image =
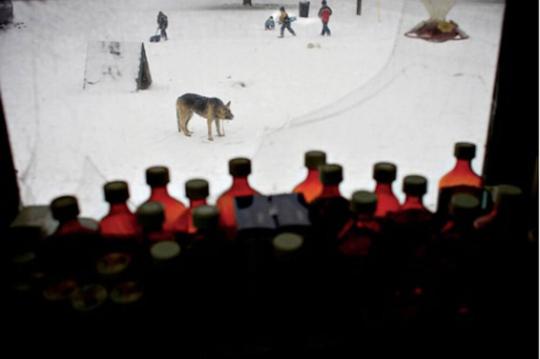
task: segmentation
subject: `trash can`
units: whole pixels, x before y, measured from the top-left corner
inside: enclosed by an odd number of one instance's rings
[[[299,17],[306,17],[306,19],[309,15],[309,10],[310,2],[308,1],[300,1],[299,4]]]

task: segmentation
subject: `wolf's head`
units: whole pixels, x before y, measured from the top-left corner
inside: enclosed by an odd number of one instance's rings
[[[230,100],[227,104],[219,106],[217,109],[217,117],[221,119],[223,119],[232,120],[234,116],[233,115],[230,109],[230,105],[231,103]]]

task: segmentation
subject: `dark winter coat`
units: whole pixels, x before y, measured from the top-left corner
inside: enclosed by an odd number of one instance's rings
[[[323,5],[320,9],[318,15],[321,19],[323,23],[327,24],[329,21],[330,17],[332,14],[332,10],[329,6],[325,5]]]
[[[160,29],[166,29],[168,25],[168,19],[166,15],[164,13],[160,12],[158,15],[157,21]]]

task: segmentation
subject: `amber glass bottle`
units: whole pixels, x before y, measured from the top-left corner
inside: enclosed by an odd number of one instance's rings
[[[94,275],[94,265],[100,245],[98,227],[98,223],[93,220],[79,217],[79,208],[77,199],[73,196],[61,196],[53,200],[50,205],[53,217],[59,222],[57,229],[50,237],[46,238],[40,251],[40,257],[46,273],[45,286],[43,294],[47,302],[56,307],[65,305],[77,288],[91,282]]]
[[[257,195],[260,193],[249,185],[248,177],[251,173],[251,161],[246,158],[234,158],[229,161],[229,173],[233,178],[233,182],[230,188],[220,195],[216,203],[217,208],[219,209],[220,217],[220,224],[229,239],[233,239],[236,234],[235,200],[236,197]]]
[[[326,154],[321,151],[309,151],[305,153],[305,165],[308,170],[307,177],[300,183],[294,187],[293,192],[303,194],[305,201],[309,204],[319,195],[322,190],[322,184],[320,180],[320,176],[318,168],[321,165],[326,164]]]
[[[309,216],[313,227],[314,243],[315,251],[320,252],[332,253],[335,245],[338,233],[350,217],[349,201],[342,196],[338,185],[343,181],[343,171],[341,166],[337,164],[327,164],[320,166],[320,178],[323,185],[323,190],[309,206]]]
[[[209,185],[207,181],[203,179],[190,179],[185,184],[185,190],[186,196],[190,201],[189,207],[187,209],[179,218],[177,225],[177,231],[183,233],[190,235],[194,234],[196,232],[196,228],[193,223],[193,210],[203,205],[207,205],[207,198],[209,194]]]
[[[165,219],[163,227],[165,231],[175,232],[179,216],[180,217],[186,209],[184,204],[170,195],[167,189],[167,185],[170,181],[168,168],[163,166],[154,166],[156,167],[151,167],[146,170],[146,182],[151,188],[151,194],[149,198],[146,202],[150,202],[153,201],[161,203],[164,209]]]
[[[369,298],[374,293],[372,285],[378,282],[378,272],[373,270],[375,255],[374,249],[381,237],[382,229],[378,219],[374,215],[377,205],[377,199],[374,193],[366,191],[355,191],[352,196],[350,206],[353,214],[338,234],[334,278],[330,278],[330,289],[334,284],[336,288],[330,291],[341,299],[333,302],[340,309],[336,309],[350,325],[363,326],[367,319]]]
[[[121,245],[121,242],[130,241],[137,241],[140,232],[136,217],[127,206],[127,201],[129,198],[129,193],[128,184],[123,181],[113,181],[105,184],[104,189],[105,200],[110,204],[109,212],[101,220],[99,224],[100,233],[104,240],[112,245],[117,244]]]
[[[385,217],[387,214],[395,212],[399,209],[399,202],[392,189],[392,184],[396,178],[397,168],[393,163],[385,162],[377,162],[373,168],[373,178],[376,182],[375,193],[377,197],[377,208],[375,212],[375,217]]]
[[[440,305],[442,318],[449,321],[454,325],[469,325],[473,320],[476,314],[475,301],[475,286],[479,284],[478,275],[479,252],[477,247],[481,244],[478,239],[478,233],[473,225],[480,213],[480,202],[477,197],[466,193],[457,193],[452,196],[450,203],[450,215],[442,229],[436,244],[437,250],[434,257],[437,261],[439,293]]]
[[[164,206],[159,202],[151,201],[153,202],[146,202],[139,207],[136,212],[137,220],[142,228],[144,245],[149,246],[156,242],[169,240],[174,240],[174,236],[172,232],[165,230],[164,226],[165,216]]]
[[[483,179],[473,171],[471,163],[476,154],[476,147],[474,144],[465,142],[457,142],[454,148],[454,154],[456,158],[456,163],[453,169],[442,177],[439,182],[439,192],[437,208],[437,214],[443,221],[448,212],[450,200],[453,194],[458,193],[468,193],[480,199],[482,195]]]

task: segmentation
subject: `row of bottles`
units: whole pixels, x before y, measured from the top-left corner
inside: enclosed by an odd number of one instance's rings
[[[189,207],[171,197],[167,191],[169,173],[166,167],[151,167],[146,172],[147,183],[151,188],[151,196],[132,213],[127,205],[129,191],[127,182],[115,181],[104,184],[105,199],[110,205],[110,211],[98,222],[81,217],[75,196],[63,196],[51,201],[50,212],[59,225],[53,233],[37,241],[16,241],[10,250],[13,305],[19,309],[19,314],[49,319],[67,318],[68,323],[121,319],[122,324],[131,324],[139,318],[175,318],[196,327],[210,321],[216,326],[211,330],[228,332],[223,323],[235,320],[245,324],[246,334],[273,339],[276,333],[267,331],[280,323],[287,323],[286,337],[300,327],[312,333],[351,324],[359,328],[430,325],[435,323],[466,327],[487,324],[500,301],[492,298],[499,291],[500,277],[529,250],[524,240],[522,217],[520,213],[522,194],[520,188],[500,184],[487,190],[470,166],[475,147],[468,143],[457,143],[455,149],[457,166],[440,180],[438,210],[434,213],[424,206],[422,198],[427,192],[427,179],[419,175],[404,176],[402,187],[406,199],[400,204],[391,187],[396,178],[397,166],[391,163],[381,162],[374,165],[373,174],[376,184],[374,191],[358,190],[348,199],[341,195],[339,186],[344,177],[341,165],[326,163],[326,155],[319,150],[305,153],[307,176],[284,201],[280,196],[264,196],[250,186],[251,162],[243,157],[228,162],[233,185],[219,197],[215,206],[208,205],[209,185],[205,179],[191,179],[184,184]],[[253,220],[243,212],[254,212]],[[283,212],[294,220],[283,220]]]

